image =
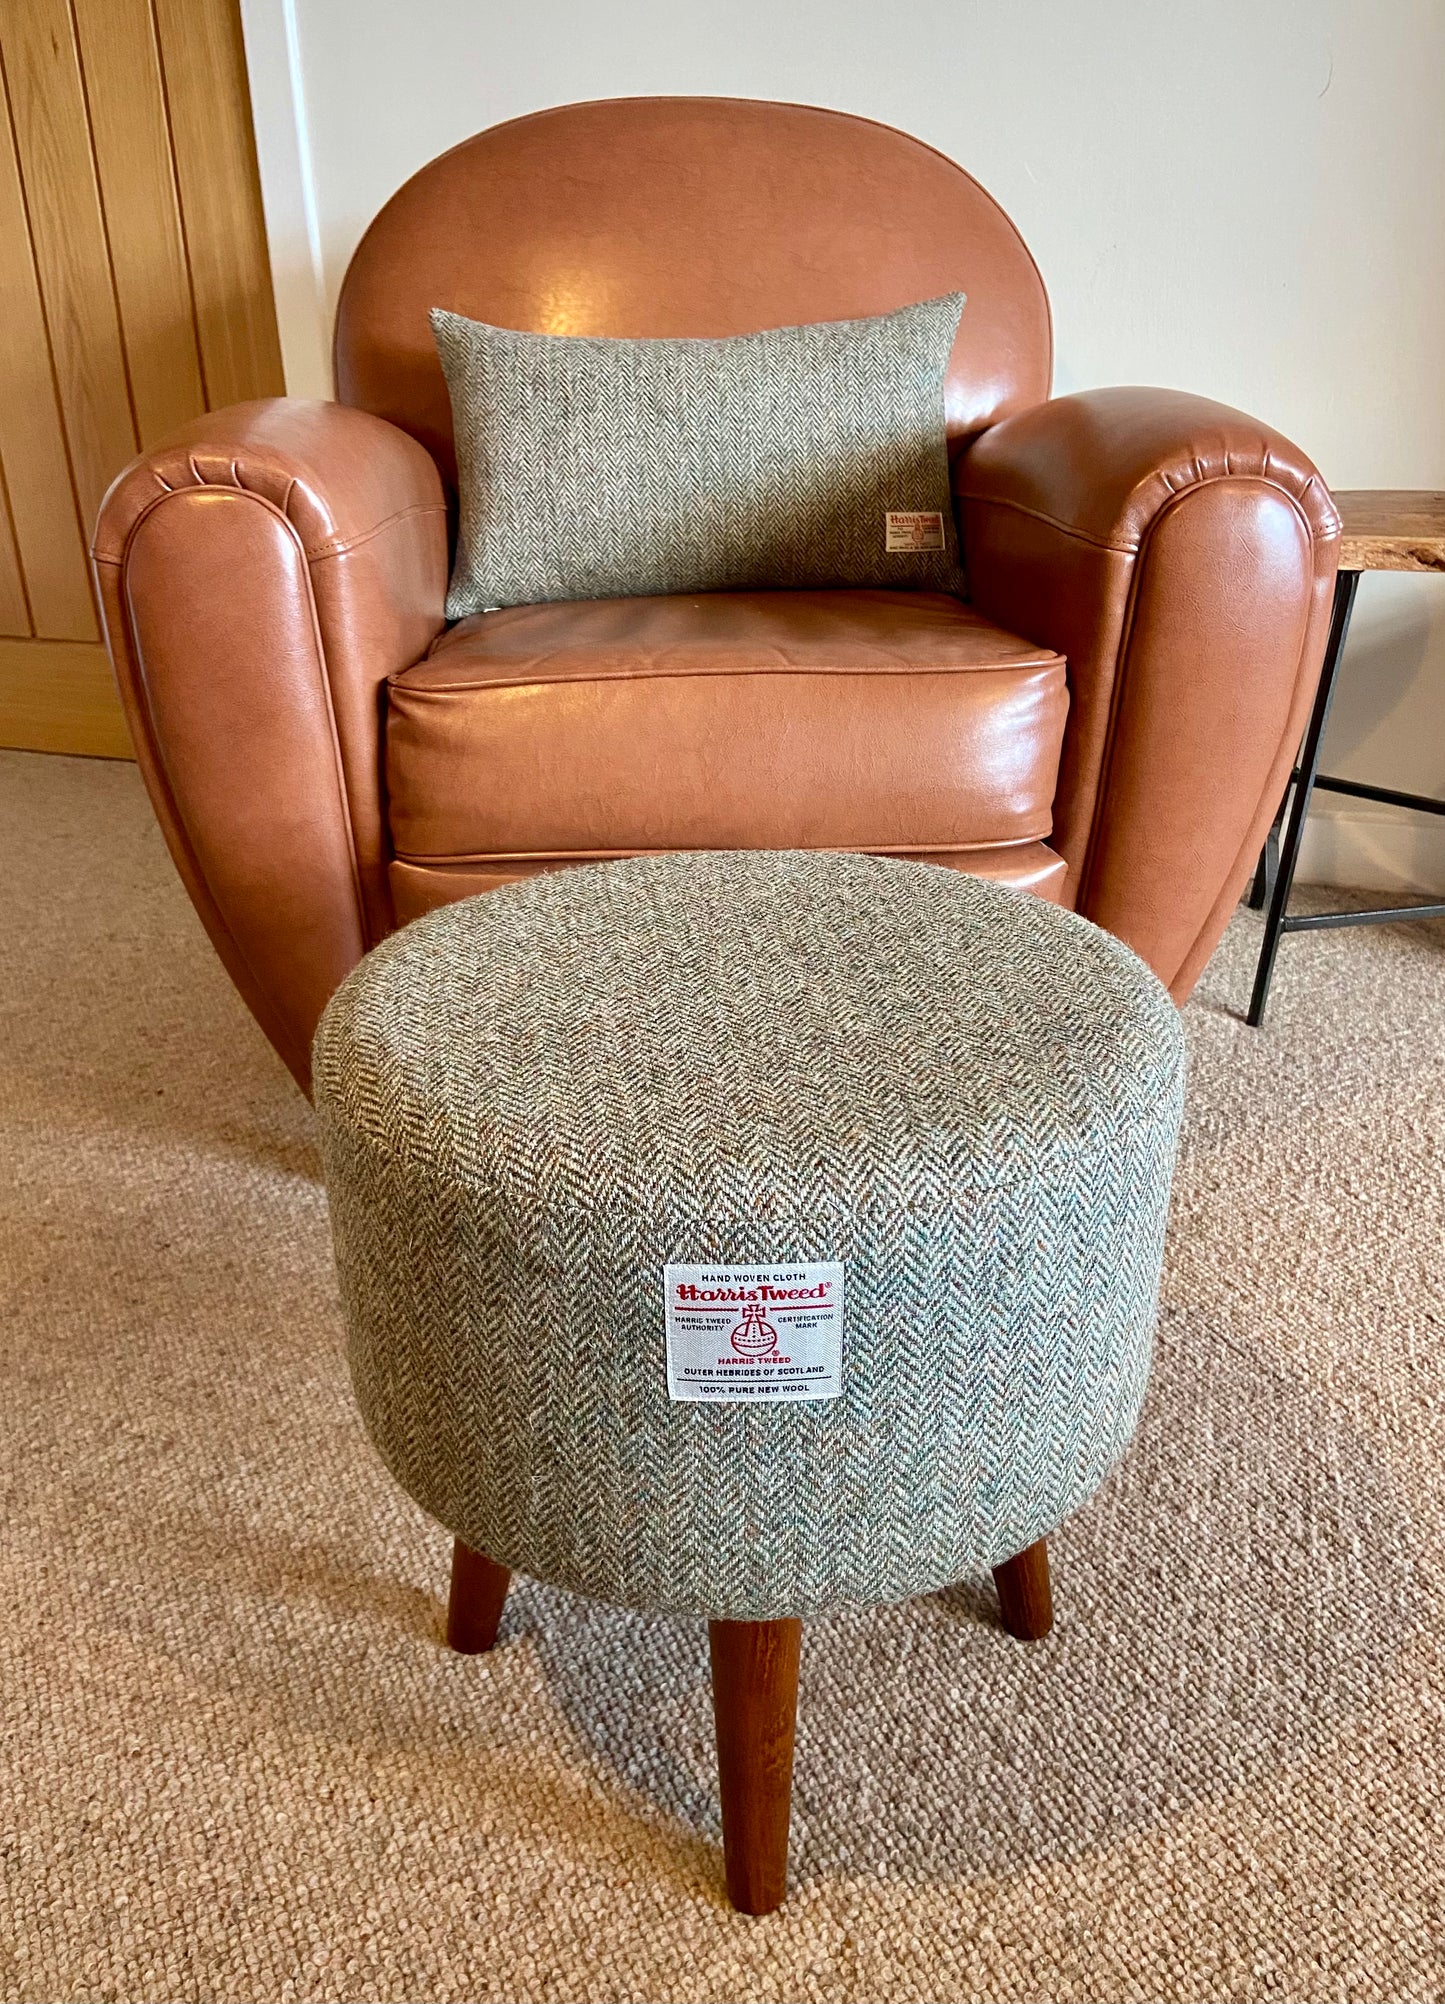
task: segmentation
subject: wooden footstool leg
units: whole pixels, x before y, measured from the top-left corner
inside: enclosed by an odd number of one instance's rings
[[[777,1908],[785,1897],[801,1627],[798,1618],[757,1622],[714,1620],[710,1623],[710,1650],[722,1812],[727,1891],[733,1907],[746,1914],[763,1915]]]
[[[458,1538],[454,1543],[446,1637],[449,1647],[463,1654],[485,1653],[494,1646],[510,1578],[509,1570],[469,1547]]]
[[[1003,1626],[1010,1635],[1025,1641],[1041,1639],[1049,1633],[1053,1623],[1051,1584],[1046,1540],[1041,1538],[1014,1557],[993,1569]]]

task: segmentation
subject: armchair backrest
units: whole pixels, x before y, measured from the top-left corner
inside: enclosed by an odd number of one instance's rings
[[[949,437],[956,442],[1048,396],[1052,356],[1048,302],[1039,272],[1016,229],[995,201],[965,171],[917,139],[866,119],[815,108],[753,100],[665,97],[591,102],[544,111],[482,132],[424,167],[384,206],[354,254],[339,299],[335,347],[338,396],[407,430],[432,452],[449,484],[456,478],[449,403],[426,315],[436,305],[497,325],[532,331],[632,336],[717,336],[814,321],[871,315],[956,289],[969,294],[947,379]]]

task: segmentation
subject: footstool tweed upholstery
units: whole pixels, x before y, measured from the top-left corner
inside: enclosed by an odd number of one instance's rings
[[[506,1566],[622,1605],[762,1620],[925,1593],[1019,1552],[1085,1501],[1130,1439],[1145,1389],[1183,1084],[1182,1032],[1166,992],[1132,952],[1084,920],[1039,900],[938,867],[850,855],[748,852],[650,857],[559,871],[439,910],[390,937],[342,984],[315,1039],[315,1089],[355,1388],[368,1433],[403,1487],[451,1532]],[[665,1372],[663,1264],[842,1261],[846,1283],[841,1395],[775,1404],[672,1402]]]

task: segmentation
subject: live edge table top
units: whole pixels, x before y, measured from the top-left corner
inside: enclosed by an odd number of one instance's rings
[[[1389,570],[1445,573],[1445,493],[1413,490],[1351,490],[1332,493],[1343,522],[1338,568],[1343,571]]]

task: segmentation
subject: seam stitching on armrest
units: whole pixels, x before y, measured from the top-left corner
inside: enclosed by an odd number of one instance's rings
[[[1079,873],[1079,909],[1083,911],[1093,890],[1103,809],[1109,796],[1111,772],[1116,752],[1119,726],[1130,688],[1129,657],[1132,651],[1137,603],[1146,573],[1154,532],[1166,515],[1183,506],[1186,501],[1216,483],[1212,480],[1193,483],[1173,494],[1168,502],[1152,516],[1136,552],[1112,679],[1108,724],[1100,764],[1089,834]],[[1311,550],[1317,542],[1299,497],[1261,473],[1228,476],[1235,479],[1246,479],[1271,488],[1292,506],[1301,523]],[[1213,913],[1213,907],[1165,984],[1170,986],[1196,949]]]
[[[446,513],[446,502],[418,503],[390,513],[375,524],[349,537],[337,536],[309,548],[290,512],[292,495],[298,483],[294,477],[288,483],[284,506],[279,506],[266,495],[244,484],[235,461],[231,462],[232,479],[225,481],[203,480],[192,462],[195,481],[183,487],[173,488],[161,481],[161,491],[151,497],[128,523],[125,532],[126,546],[153,509],[176,493],[230,493],[262,503],[282,519],[298,541],[307,564],[343,554],[362,545],[398,523],[417,516]],[[89,554],[94,562],[124,563],[124,553],[114,557],[100,555],[93,536]]]
[[[183,881],[187,877],[177,850],[183,853],[200,889],[200,900],[187,882],[187,888],[214,944],[216,931],[223,935],[248,977],[261,1008],[249,996],[245,998],[262,1029],[292,1074],[300,1081],[296,1060],[307,1057],[296,1048],[289,1025],[277,1009],[215,900],[184,821],[155,734],[144,667],[134,635],[129,596],[124,584],[124,566],[121,558],[95,558],[95,565],[117,572],[119,633],[107,633],[107,646],[123,701],[135,707],[134,731],[137,762],[152,797],[156,815]]]
[[[314,656],[329,729],[338,802],[343,817],[358,931],[364,949],[369,936],[352,813],[352,808],[335,711],[325,643],[311,582],[307,552],[295,524],[269,499],[243,487],[219,486],[203,483],[213,492],[229,493],[259,506],[281,523],[295,544],[307,585]],[[154,509],[178,494],[187,496],[198,491],[194,488],[181,488],[156,497],[130,527],[120,567],[125,570],[135,534]],[[256,974],[248,955],[227,924],[239,958],[246,964],[259,991],[267,995],[267,987]],[[133,648],[136,667],[143,686],[147,684],[146,669],[139,646]],[[124,586],[129,617],[129,584]],[[198,869],[203,883],[206,873]]]
[[[1184,969],[1188,966],[1198,952],[1200,942],[1212,925],[1220,900],[1217,899],[1215,905],[1211,907],[1194,938],[1180,960],[1169,985],[1171,989]],[[1291,710],[1302,678],[1306,671],[1307,661],[1307,650],[1313,614],[1312,608],[1305,621],[1305,632],[1302,641],[1291,692]],[[1230,874],[1234,873],[1249,855],[1258,853],[1257,845],[1251,842],[1247,833],[1236,855]],[[1276,790],[1267,780],[1265,792],[1257,803],[1255,810],[1256,817],[1267,803],[1278,800],[1287,789],[1287,784]],[[1281,740],[1281,752],[1285,752],[1284,773],[1288,774],[1292,767],[1298,750],[1298,739],[1291,749],[1288,737]],[[1322,640],[1320,665],[1323,666],[1323,651],[1327,640]],[[1328,624],[1323,630],[1328,634]],[[1288,721],[1286,721],[1286,731],[1288,731]],[[1315,585],[1319,582],[1316,578]]]
[[[397,524],[422,516],[446,513],[446,503],[427,503],[413,505],[390,514],[370,528],[349,537],[339,537],[306,550],[307,562],[316,563],[358,548]]]
[[[1119,541],[1096,537],[1050,513],[1009,498],[959,490],[957,498],[964,503],[1001,508],[1041,522],[1074,539],[1094,547],[1128,555],[1137,555],[1143,548],[1152,527],[1164,510],[1183,497],[1223,480],[1252,480],[1271,487],[1297,508],[1312,546],[1338,536],[1338,526],[1313,526],[1303,508],[1303,498],[1320,483],[1313,477],[1299,494],[1273,476],[1269,466],[1262,469],[1235,469],[1226,462],[1225,471],[1213,474],[1198,474],[1181,486],[1169,485],[1169,473],[1161,468],[1160,475],[1168,488],[1167,497],[1151,516],[1148,525],[1137,542]]]
[[[130,527],[123,557],[112,561],[120,574],[119,580],[130,643],[131,656],[141,697],[144,729],[158,771],[164,779],[170,808],[194,869],[219,924],[255,990],[273,1011],[293,1058],[308,1056],[296,1046],[291,1023],[284,1010],[276,1010],[268,986],[259,976],[252,959],[220,905],[196,849],[190,829],[177,801],[165,754],[154,725],[154,709],[144,653],[139,643],[127,576],[129,552],[136,532],[152,511],[148,506]]]
[[[1137,542],[1108,541],[1094,536],[1045,511],[1003,497],[971,493],[962,489],[957,497],[964,503],[1004,509],[1041,522],[1070,537],[1092,547],[1127,555],[1135,555],[1140,546]]]

